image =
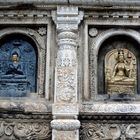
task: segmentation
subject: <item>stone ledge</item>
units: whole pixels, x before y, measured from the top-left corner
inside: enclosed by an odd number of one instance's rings
[[[12,4],[10,5],[15,4],[33,4],[31,3],[36,4],[43,4],[41,3],[46,4],[68,4],[68,0],[11,0],[13,1],[9,0],[4,0],[6,1],[0,0],[0,5],[3,5]]]
[[[114,103],[101,103],[87,104],[89,103],[81,105],[80,107],[80,111],[81,113],[86,112],[84,113],[99,114],[116,114],[114,113],[119,114],[131,114],[135,113],[136,114],[140,114],[140,104],[139,102],[129,103],[116,103],[112,102]]]
[[[13,99],[9,100],[11,99],[7,100],[9,99],[5,100],[4,99],[2,100],[1,98],[0,103],[0,109],[1,113],[2,111],[7,112],[12,111],[10,112],[15,111],[27,113],[39,113],[43,114],[46,113],[51,112],[51,104],[49,103],[44,99],[29,99],[25,98],[23,99]]]
[[[140,5],[140,1],[138,0],[132,0],[134,1],[128,0],[123,1],[125,0],[101,0],[103,1],[97,0],[69,0],[69,3],[72,4],[76,4],[90,6],[127,6],[125,5],[130,6],[139,6]]]
[[[53,104],[52,107],[52,114],[55,116],[64,116],[62,115],[67,116],[73,116],[78,115],[79,111],[79,105],[77,104]]]
[[[31,3],[38,4],[43,4],[41,3],[45,4],[58,5],[56,4],[62,5],[66,4],[69,5],[69,4],[73,5],[88,6],[140,6],[140,1],[138,0],[132,0],[134,1],[128,0],[102,0],[103,1],[97,0],[11,0],[13,1],[9,0],[5,0],[5,1],[0,0],[0,5],[4,5],[11,4],[9,5],[18,4],[33,4]]]

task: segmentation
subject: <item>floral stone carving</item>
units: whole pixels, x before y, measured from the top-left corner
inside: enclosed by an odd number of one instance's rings
[[[49,125],[47,122],[47,124],[43,122],[38,122],[36,123],[32,122],[28,123],[22,122],[16,122],[8,123],[10,122],[1,121],[0,124],[0,139],[7,139],[14,138],[14,140],[22,139],[27,140],[43,140],[50,139],[51,135],[51,130],[49,129]]]
[[[140,140],[140,124],[99,124],[87,123],[83,123],[82,126],[80,134],[80,139],[83,140]]]

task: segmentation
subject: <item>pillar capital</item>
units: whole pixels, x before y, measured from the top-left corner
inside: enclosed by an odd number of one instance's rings
[[[78,10],[78,7],[74,6],[58,6],[57,9],[57,11],[53,12],[52,17],[53,17],[53,21],[55,22],[57,30],[59,31],[60,29],[60,31],[65,30],[77,30],[78,28],[79,23],[80,23],[83,18],[83,12]]]

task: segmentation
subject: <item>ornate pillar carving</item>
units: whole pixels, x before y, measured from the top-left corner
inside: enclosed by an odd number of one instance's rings
[[[52,139],[55,140],[66,140],[64,139],[73,140],[78,140],[79,138],[79,131],[80,123],[77,119],[77,116],[79,112],[78,102],[77,91],[77,68],[78,64],[77,59],[77,52],[78,30],[78,25],[82,19],[83,17],[83,13],[78,11],[78,7],[73,7],[63,6],[61,7],[57,7],[57,12],[53,12],[53,19],[56,25],[57,33],[57,41],[58,49],[56,62],[55,73],[55,93],[54,98],[53,113],[54,119],[51,123],[52,128],[53,130]]]

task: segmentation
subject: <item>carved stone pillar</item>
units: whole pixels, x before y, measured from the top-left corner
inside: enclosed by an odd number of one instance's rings
[[[53,130],[52,139],[55,140],[78,140],[79,138],[79,131],[80,123],[77,119],[77,116],[79,112],[78,102],[77,91],[77,68],[78,64],[77,59],[77,52],[78,30],[78,25],[80,22],[83,16],[82,12],[78,12],[78,7],[68,7],[65,6],[61,7],[57,7],[57,12],[54,12],[53,15],[54,21],[56,25],[57,31],[57,41],[58,49],[56,62],[55,75],[55,92],[53,109],[53,113],[54,119],[51,123],[52,128]]]

